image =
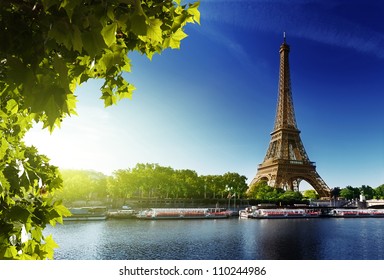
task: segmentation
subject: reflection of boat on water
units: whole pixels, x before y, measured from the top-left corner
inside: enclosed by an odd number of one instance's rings
[[[92,221],[99,220],[106,220],[107,218],[107,211],[106,207],[100,206],[102,207],[87,207],[73,208],[69,208],[70,211],[72,215],[68,217],[64,217],[63,220],[66,221],[84,221],[88,220]]]
[[[349,218],[353,218],[374,217],[384,217],[384,209],[334,209],[330,211],[329,216],[334,217]]]
[[[135,216],[139,219],[213,219],[228,218],[231,213],[225,209],[221,208],[152,208],[140,212]]]
[[[239,212],[239,216],[242,218],[266,219],[289,218],[315,218],[321,216],[321,210],[305,209],[258,209],[253,207],[251,208],[247,208]]]

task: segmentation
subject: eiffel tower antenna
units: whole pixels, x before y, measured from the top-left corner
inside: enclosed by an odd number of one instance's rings
[[[317,192],[322,197],[330,197],[330,189],[317,172],[315,163],[310,161],[300,137],[300,131],[297,126],[294,110],[291,88],[289,61],[289,56],[290,48],[286,41],[285,32],[283,32],[284,41],[280,48],[280,62],[278,92],[278,98],[276,112],[275,122],[269,146],[263,162],[259,166],[256,175],[249,186],[261,181],[267,181],[269,186],[289,190],[298,190],[300,182],[303,180],[307,181]]]

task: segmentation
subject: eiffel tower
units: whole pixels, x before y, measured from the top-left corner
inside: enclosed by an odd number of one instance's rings
[[[280,62],[279,77],[278,100],[275,123],[270,142],[266,155],[262,164],[259,165],[256,176],[252,181],[250,186],[260,181],[267,181],[269,186],[277,188],[282,188],[286,190],[298,190],[300,182],[303,180],[307,181],[317,192],[322,197],[330,197],[330,189],[317,172],[315,163],[310,161],[300,137],[300,131],[297,127],[293,104],[290,78],[289,61],[288,57],[290,48],[286,41],[284,33],[284,41],[280,47]]]

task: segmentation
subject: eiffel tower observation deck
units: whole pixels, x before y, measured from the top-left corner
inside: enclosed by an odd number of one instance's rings
[[[274,128],[271,137],[270,143],[264,160],[259,166],[256,175],[252,181],[250,186],[261,181],[267,181],[269,186],[289,190],[298,190],[300,182],[303,180],[307,181],[317,192],[322,197],[330,197],[330,189],[317,172],[315,163],[310,161],[300,137],[300,131],[297,127],[292,97],[289,64],[289,56],[290,48],[286,41],[284,33],[284,41],[280,47],[280,64],[279,75],[278,98]]]

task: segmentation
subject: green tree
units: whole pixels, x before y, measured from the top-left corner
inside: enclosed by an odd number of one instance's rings
[[[279,198],[284,192],[284,190],[277,188],[273,188],[269,186],[268,185],[266,181],[261,181],[252,185],[249,189],[247,193],[248,197],[251,198],[262,201],[267,201],[276,202]]]
[[[221,175],[203,175],[199,177],[201,177],[202,183],[204,186],[204,198],[213,198],[213,199],[217,198],[217,195],[225,191],[225,185],[223,182],[223,176]]]
[[[360,192],[360,193],[364,194],[364,195],[366,199],[371,199],[373,198],[375,194],[375,190],[371,187],[366,185],[363,185],[359,188]]]
[[[107,196],[107,176],[99,172],[94,171],[82,170],[61,170],[63,181],[63,187],[61,191],[57,194],[57,198],[61,199],[67,204],[72,203],[76,201],[84,201],[101,199],[105,199]]]
[[[230,172],[226,172],[222,177],[222,183],[226,186],[226,190],[229,194],[233,196],[234,195],[238,198],[240,198],[244,196],[248,188],[248,186],[246,182],[247,178],[237,173]]]
[[[138,164],[132,169],[132,173],[136,175],[137,177],[137,187],[140,193],[141,198],[142,197],[146,197],[150,198],[154,197],[155,191],[156,191],[155,186],[155,181],[154,183],[155,178],[154,173],[155,168],[155,164],[150,164],[146,163],[148,164]]]
[[[279,196],[279,200],[286,203],[291,203],[297,201],[301,201],[303,197],[303,195],[298,191],[285,191],[284,193]]]
[[[199,198],[203,197],[204,193],[204,187],[202,181],[200,181],[199,177],[195,170],[184,169],[180,170],[178,175],[179,179],[179,183],[181,183],[181,189],[183,190],[183,194],[182,197],[185,198]]]
[[[127,170],[120,169],[113,172],[112,177],[109,178],[107,186],[108,190],[108,194],[110,195],[112,199],[127,198],[133,196],[136,190],[136,186],[134,178],[134,176],[131,171],[132,170],[127,169]]]
[[[384,197],[384,184],[381,185],[374,189],[375,196],[378,198],[383,199]]]
[[[55,244],[50,237],[44,237],[42,231],[47,223],[55,224],[62,221],[62,216],[68,214],[68,210],[54,199],[54,192],[61,187],[61,179],[56,167],[51,166],[47,158],[40,154],[32,147],[27,147],[22,140],[27,130],[31,128],[33,121],[42,122],[46,128],[52,130],[60,125],[62,118],[76,113],[76,87],[90,79],[105,79],[101,91],[101,98],[106,106],[114,104],[121,99],[131,97],[134,86],[125,80],[122,74],[131,70],[128,54],[133,51],[138,51],[149,58],[167,48],[179,48],[181,40],[187,36],[183,30],[187,23],[199,22],[198,2],[182,6],[179,0],[38,0],[6,0],[0,2],[0,137],[0,259],[23,259],[27,258],[40,259],[52,258]]]
[[[359,197],[360,193],[360,192],[359,188],[355,188],[351,186],[347,186],[347,187],[341,189],[340,194],[340,196],[345,198],[346,199],[354,199]]]
[[[341,189],[338,187],[334,187],[336,188],[331,189],[331,196],[334,198],[338,198],[340,195]]]
[[[171,175],[173,175],[174,171],[171,167],[165,167],[157,165],[155,166],[154,175],[154,183],[157,190],[157,196],[165,198],[174,198],[175,196],[175,191],[173,179],[175,178]]]
[[[303,193],[303,197],[309,199],[318,199],[319,197],[318,193],[314,190],[305,190]]]

